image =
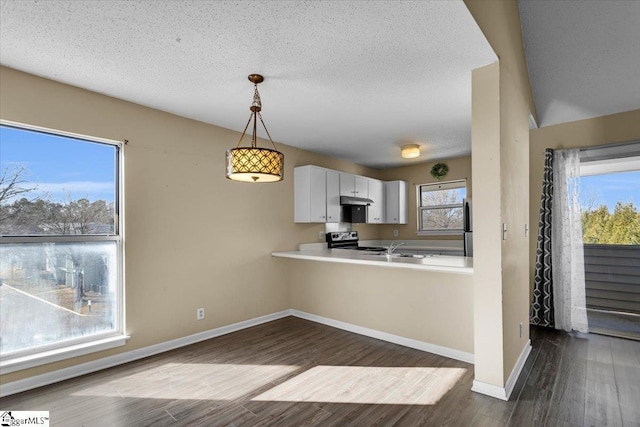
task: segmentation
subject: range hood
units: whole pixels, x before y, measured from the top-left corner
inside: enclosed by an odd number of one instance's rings
[[[366,198],[355,197],[349,196],[340,196],[340,205],[354,206],[364,206],[373,204],[374,202],[373,200]]]

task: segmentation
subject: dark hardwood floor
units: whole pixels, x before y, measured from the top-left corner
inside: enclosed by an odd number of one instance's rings
[[[531,334],[533,349],[510,401],[505,402],[471,392],[473,365],[369,338],[296,318],[289,317],[121,366],[2,399],[0,405],[3,410],[49,410],[52,426],[243,426],[271,425],[278,426],[441,426],[640,426],[640,342],[589,334],[570,334],[533,327]]]

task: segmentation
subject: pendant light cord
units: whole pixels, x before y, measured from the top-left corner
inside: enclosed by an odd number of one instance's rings
[[[275,151],[277,151],[277,147],[273,141],[260,113],[261,109],[261,101],[258,90],[257,85],[258,84],[254,84],[254,97],[252,105],[250,108],[252,112],[251,113],[248,121],[243,131],[236,147],[239,148],[242,141],[251,122],[253,117],[254,123],[254,130],[251,144],[252,148],[257,148],[257,121],[256,116],[258,116]]]
[[[271,143],[276,151],[278,151],[277,150],[276,146],[271,137],[268,130],[267,131],[266,125],[265,125],[260,112],[257,113],[259,114],[257,114],[260,119],[263,126],[268,136]]]

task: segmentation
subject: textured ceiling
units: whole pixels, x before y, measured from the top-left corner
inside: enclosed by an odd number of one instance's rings
[[[544,126],[633,110],[640,108],[640,1],[520,1],[519,5],[526,56],[539,125]]]
[[[255,72],[266,76],[260,87],[263,104],[263,117],[275,141],[375,167],[384,167],[470,154],[471,70],[495,61],[496,57],[462,1],[147,1],[24,1],[1,1],[0,18],[0,63],[6,66],[198,120],[241,131],[248,118],[253,89],[246,76]],[[424,153],[419,159],[401,160],[399,145],[418,142]]]

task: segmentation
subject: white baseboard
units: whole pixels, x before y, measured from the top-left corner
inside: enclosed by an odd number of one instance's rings
[[[507,399],[509,398],[521,373],[525,363],[532,349],[531,344],[531,340],[528,340],[525,345],[513,369],[506,382],[505,387]]]
[[[293,309],[289,313],[293,316],[308,320],[351,332],[408,347],[462,361],[473,364],[474,362],[474,354],[466,352],[420,341],[356,325],[312,314]]]
[[[478,393],[506,401],[508,400],[505,388],[486,383],[474,379],[471,390]]]
[[[371,329],[296,310],[290,309],[210,330],[165,342],[103,358],[97,360],[0,385],[0,397],[3,397],[44,386],[130,362],[237,331],[289,316],[293,316],[323,324],[340,329],[404,346],[473,364],[475,359],[473,354],[392,334]]]
[[[178,348],[247,328],[289,316],[291,310],[285,310],[280,312],[274,313],[202,332],[142,348],[88,362],[78,365],[23,379],[0,385],[0,398],[13,394],[44,386],[83,375],[112,367],[144,358]]]
[[[525,363],[532,349],[530,340],[528,340],[523,349],[518,359],[507,380],[504,388],[490,384],[475,380],[473,382],[472,391],[483,394],[506,401],[509,400],[510,396],[521,373]]]

